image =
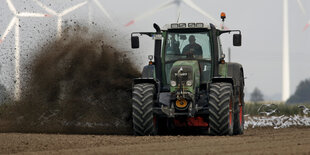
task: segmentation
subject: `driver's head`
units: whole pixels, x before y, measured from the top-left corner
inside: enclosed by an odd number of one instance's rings
[[[196,40],[194,35],[190,35],[189,38],[189,43],[191,44],[195,43],[195,39]]]

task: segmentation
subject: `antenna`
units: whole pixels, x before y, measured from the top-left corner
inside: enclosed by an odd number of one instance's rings
[[[177,23],[179,23],[179,19],[180,19],[181,12],[180,11],[177,19]]]

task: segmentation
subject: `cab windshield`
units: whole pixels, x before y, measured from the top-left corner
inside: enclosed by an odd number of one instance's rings
[[[201,32],[199,33],[168,33],[165,51],[165,62],[170,61],[182,59],[200,59],[211,60],[211,52],[209,33],[207,32]]]
[[[201,74],[201,79],[205,80],[200,82],[207,82],[210,76],[211,66],[211,50],[210,37],[208,32],[181,33],[168,32],[167,37],[164,55],[165,71],[166,76],[165,74],[167,84],[171,83],[170,82],[170,71],[172,66],[175,61],[180,60],[188,60],[186,59],[194,60],[198,60],[200,66]]]

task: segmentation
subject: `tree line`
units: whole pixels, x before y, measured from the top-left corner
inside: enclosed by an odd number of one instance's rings
[[[302,81],[301,81],[298,85],[294,94],[290,96],[290,98],[285,102],[288,104],[300,104],[309,103],[310,105],[310,79],[306,79]],[[260,89],[259,89],[256,87],[250,95],[250,101],[255,102],[259,102],[264,101],[264,96]]]

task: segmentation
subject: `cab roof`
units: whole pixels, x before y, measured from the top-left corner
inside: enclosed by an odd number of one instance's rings
[[[201,29],[204,28],[209,29],[211,28],[209,23],[170,23],[172,24],[167,24],[162,27],[162,30],[177,29],[190,29],[197,28]]]

